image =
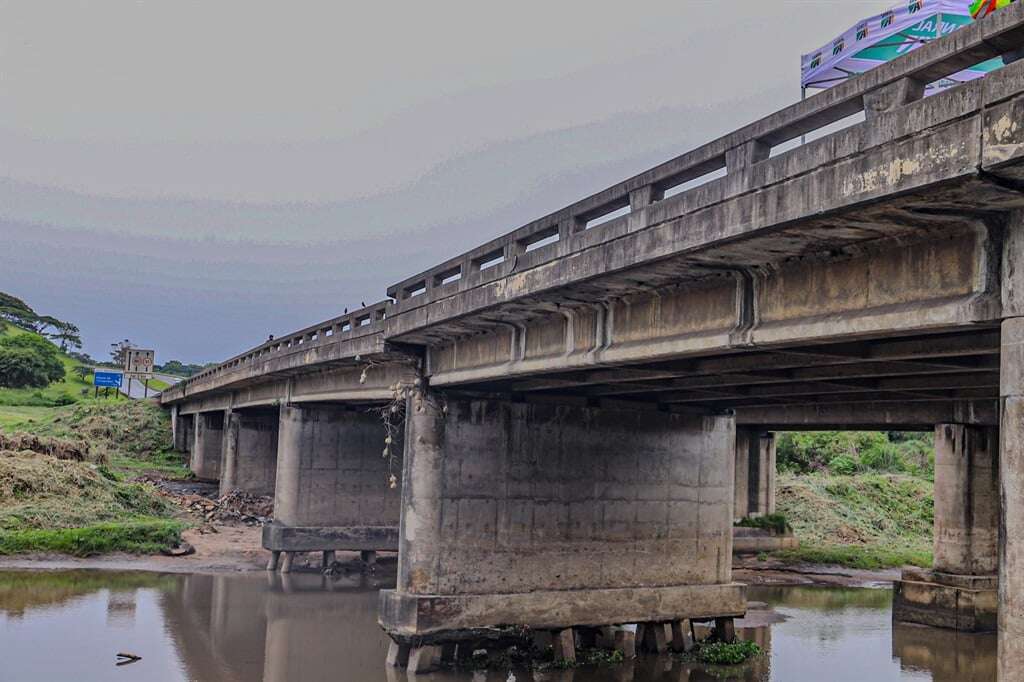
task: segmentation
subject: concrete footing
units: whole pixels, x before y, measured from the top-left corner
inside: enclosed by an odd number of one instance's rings
[[[799,541],[792,532],[778,534],[766,529],[759,528],[733,527],[733,554],[752,554],[790,549],[795,549],[799,547]]]
[[[995,632],[997,628],[998,594],[998,576],[972,576],[949,574],[923,569],[904,569],[901,579],[894,582],[893,605],[893,617],[895,621],[914,623],[968,632]]]
[[[293,527],[273,522],[263,526],[262,535],[262,546],[272,552],[268,565],[268,570],[277,570],[280,556],[291,557],[296,553],[317,552],[322,553],[321,568],[327,568],[333,563],[336,551],[360,551],[360,558],[369,566],[375,564],[377,550],[398,551],[398,529],[394,527]],[[289,569],[292,562],[289,558]]]
[[[580,624],[615,625],[624,623],[665,622],[684,619],[707,620],[722,616],[742,617],[746,612],[745,584],[731,583],[720,585],[699,585],[652,588],[593,589],[504,594],[412,595],[392,590],[382,590],[380,598],[380,618],[391,635],[399,640],[442,641],[460,638],[461,632],[507,624],[527,624],[534,629],[560,630]]]

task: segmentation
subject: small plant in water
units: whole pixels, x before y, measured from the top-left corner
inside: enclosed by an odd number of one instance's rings
[[[731,643],[719,642],[700,643],[692,653],[693,657],[699,662],[710,665],[736,665],[744,662],[754,656],[760,655],[764,652],[757,644],[747,641],[739,641]]]

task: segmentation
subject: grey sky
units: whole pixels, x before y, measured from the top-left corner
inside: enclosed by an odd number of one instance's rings
[[[0,0],[0,289],[25,298],[40,311],[78,322],[88,351],[101,356],[111,340],[125,337],[158,348],[158,359],[220,360],[262,340],[383,297],[387,284],[796,100],[799,93],[799,58],[887,2],[750,0],[619,3],[560,1],[393,3],[317,2],[49,2]]]

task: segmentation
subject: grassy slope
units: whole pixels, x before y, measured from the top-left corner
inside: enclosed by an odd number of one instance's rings
[[[875,568],[904,565],[930,566],[932,558],[933,488],[932,481],[913,476],[893,474],[863,474],[846,476],[778,474],[777,507],[788,519],[801,543],[801,549],[780,554],[785,558],[818,563],[834,563],[860,568]]]
[[[66,355],[61,357],[66,369],[66,381],[41,389],[0,389],[0,430],[11,432],[20,431],[87,442],[99,461],[109,461],[109,466],[53,460],[45,456],[0,452],[0,554],[30,551],[51,551],[79,555],[118,551],[150,553],[177,542],[183,525],[171,509],[147,487],[129,482],[130,478],[149,470],[180,478],[189,475],[180,454],[170,451],[169,420],[162,410],[153,403],[123,399],[94,399],[81,390],[91,388],[91,374],[83,380],[73,370],[79,363]],[[52,404],[71,398],[77,403],[57,408]],[[8,326],[2,333],[9,334],[30,333]]]

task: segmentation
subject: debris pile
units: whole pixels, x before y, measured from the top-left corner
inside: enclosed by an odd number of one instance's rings
[[[273,498],[237,491],[216,498],[194,493],[171,489],[161,479],[147,475],[136,479],[154,484],[159,494],[191,514],[200,518],[208,524],[216,522],[238,522],[253,526],[261,526],[271,521],[273,513]],[[205,532],[216,532],[208,528]],[[200,532],[204,532],[204,528],[200,528]]]
[[[0,450],[20,452],[28,451],[57,458],[63,460],[82,462],[90,460],[98,460],[98,463],[103,463],[106,459],[102,457],[90,458],[90,448],[87,442],[62,438],[41,436],[34,434],[22,433],[6,434],[0,431]]]

